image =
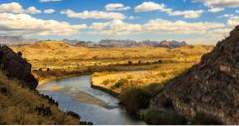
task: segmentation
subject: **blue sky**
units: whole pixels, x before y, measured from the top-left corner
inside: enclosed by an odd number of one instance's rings
[[[85,40],[98,41],[101,39],[132,39],[140,41],[141,40],[175,40],[186,41],[192,43],[214,44],[219,40],[225,37],[231,29],[237,25],[239,21],[239,0],[152,0],[148,1],[144,0],[0,0],[0,34],[17,35],[21,35],[28,38],[47,39],[64,39],[62,38]]]

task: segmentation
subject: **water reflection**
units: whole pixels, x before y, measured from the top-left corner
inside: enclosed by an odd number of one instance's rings
[[[90,83],[90,76],[80,76],[82,77],[78,77],[57,81],[51,82],[42,86],[38,87],[38,89],[41,93],[46,94],[52,97],[57,101],[58,101],[59,105],[60,108],[65,111],[73,111],[79,114],[80,115],[82,120],[86,121],[90,121],[94,123],[95,124],[103,124],[120,125],[129,124],[127,125],[135,124],[133,125],[146,124],[143,122],[135,120],[128,116],[126,112],[121,108],[118,105],[118,100],[110,95],[106,93],[96,89],[91,88]]]

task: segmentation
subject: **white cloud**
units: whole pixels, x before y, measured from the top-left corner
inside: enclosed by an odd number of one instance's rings
[[[61,14],[65,14],[67,17],[72,18],[88,19],[109,19],[107,20],[114,19],[122,19],[126,18],[125,15],[124,15],[121,13],[113,12],[97,11],[86,11],[88,10],[81,12],[76,12],[72,10],[69,9],[61,11]]]
[[[204,11],[202,10],[188,10],[184,11],[169,11],[168,14],[172,16],[183,16],[185,18],[197,18],[201,16]]]
[[[172,10],[167,8],[166,7],[164,4],[160,4],[153,2],[143,2],[143,3],[135,7],[135,12],[143,12],[154,11],[159,10],[163,12],[167,12]]]
[[[45,9],[44,12],[46,14],[51,14],[55,13],[55,10],[53,9]]]
[[[109,3],[111,4],[107,4],[105,7],[106,11],[123,11],[128,10],[131,8],[128,6],[124,6],[123,4],[119,3]]]
[[[200,2],[204,4],[206,6],[210,8],[234,8],[239,7],[239,1],[237,0],[192,0],[195,2]]]
[[[58,2],[63,0],[39,0],[39,2]]]
[[[36,8],[32,6],[28,8],[26,8],[28,9],[24,11],[27,13],[32,14],[40,14],[41,12],[41,10],[39,10]]]
[[[200,22],[196,22],[192,23],[179,20],[180,21],[175,21],[175,22],[162,19],[154,19],[156,20],[151,20],[147,23],[144,26],[146,31],[157,32],[157,31],[169,33],[186,34],[200,34],[205,33],[213,29],[217,29],[224,28],[225,26],[224,24],[218,23]]]
[[[211,8],[207,11],[214,13],[220,12],[224,10],[224,8]]]
[[[132,24],[126,23],[121,20],[112,20],[112,21],[101,23],[94,23],[90,26],[90,30],[91,29],[98,31],[98,33],[100,32],[104,34],[111,35],[122,35],[131,33],[132,35],[132,32],[138,32],[142,31],[142,26],[139,24]]]
[[[23,8],[22,5],[16,2],[12,2],[10,3],[6,3],[0,4],[0,13],[13,13],[18,14],[22,13],[35,14],[40,14],[41,12],[41,10],[38,10],[36,7],[32,6],[26,9]]]
[[[24,11],[22,7],[19,3],[15,2],[10,2],[12,3],[8,3],[0,4],[0,13],[8,12],[11,13],[22,13]]]
[[[153,19],[155,20],[151,20],[144,24],[134,24],[126,23],[121,20],[115,20],[107,22],[101,23],[93,23],[90,27],[90,29],[101,31],[104,33],[111,34],[125,34],[135,32],[155,32],[179,34],[204,34],[214,30],[221,29],[225,28],[225,25],[221,23],[207,22],[187,22],[179,20],[174,22],[172,21],[161,19]]]
[[[223,15],[218,17],[221,18],[230,18],[236,16],[233,14],[225,14]]]
[[[234,27],[238,25],[239,23],[239,16],[231,16],[231,18],[230,16],[227,22],[227,23],[229,26]]]
[[[171,16],[183,16],[185,18],[197,18],[201,16],[204,11],[202,10],[185,10],[181,11],[177,10],[174,10],[170,8],[167,8],[164,4],[160,4],[153,2],[143,2],[143,3],[135,7],[135,12],[142,12],[155,11],[159,11],[164,12]]]
[[[70,35],[75,34],[79,32],[79,30],[87,28],[87,25],[83,24],[77,25],[72,25],[66,22],[62,22],[54,20],[46,20],[35,18],[29,15],[25,14],[18,14],[4,13],[0,13],[0,28],[1,26],[0,33],[2,34],[6,33],[7,34],[14,33],[12,34],[26,35],[30,35],[28,34],[35,35]]]
[[[142,35],[146,35],[146,37],[151,35],[158,36],[169,36],[173,37],[169,39],[178,38],[182,38],[183,35],[185,40],[189,40],[190,42],[194,42],[198,41],[206,43],[207,42],[216,42],[221,39],[228,35],[229,31],[233,28],[231,27],[230,27],[226,24],[214,22],[188,22],[179,20],[177,21],[173,21],[161,19],[153,19],[155,20],[151,20],[144,24],[133,24],[124,22],[121,20],[115,20],[106,22],[102,22],[94,23],[89,26],[89,28],[93,34],[97,34],[97,35],[101,34],[113,37],[120,37],[127,36],[134,37],[138,35],[140,36]],[[234,24],[237,22],[235,21],[234,22],[230,22]],[[238,20],[239,22],[239,17]]]
[[[129,16],[128,19],[133,20],[138,18],[140,17],[133,16]]]

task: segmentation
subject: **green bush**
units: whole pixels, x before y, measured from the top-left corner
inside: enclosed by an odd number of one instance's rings
[[[120,96],[120,103],[125,107],[127,112],[131,115],[134,116],[138,116],[139,112],[140,109],[144,109],[148,107],[150,102],[151,97],[149,93],[143,89],[141,88],[129,88],[131,89],[127,89],[122,92]]]
[[[178,125],[187,124],[187,122],[185,118],[179,115],[173,111],[171,110],[160,111],[154,108],[150,108],[146,110],[142,113],[141,117],[147,124],[156,125]]]
[[[105,79],[102,83],[105,85],[108,85],[110,82],[110,80],[108,79],[106,81]]]
[[[158,94],[162,90],[163,86],[163,85],[157,83],[153,83],[149,85],[144,87],[132,87],[128,89],[123,90],[120,95],[120,102],[125,108],[128,113],[132,115],[137,117],[139,115],[139,111],[142,109],[144,109],[148,108],[149,105],[152,98]]]
[[[148,85],[142,88],[153,97],[160,93],[162,89],[164,86],[165,85],[157,83],[153,83]]]
[[[211,116],[201,113],[197,113],[195,118],[192,120],[192,124],[201,125],[222,125],[222,122],[221,122],[214,117],[215,116]]]
[[[113,89],[122,87],[127,81],[128,80],[122,79],[121,79],[115,83],[111,88],[113,88]]]

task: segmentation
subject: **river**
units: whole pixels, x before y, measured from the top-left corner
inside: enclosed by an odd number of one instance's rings
[[[81,120],[84,121],[90,121],[98,125],[138,125],[145,124],[144,122],[137,120],[132,119],[126,112],[125,110],[118,105],[118,99],[100,90],[91,88],[90,80],[90,76],[86,75],[87,76],[83,76],[66,79],[62,80],[54,81],[48,83],[40,86],[36,89],[38,89],[40,93],[51,96],[52,98],[56,100],[59,104],[60,109],[64,111],[72,111],[77,113],[81,116]]]

